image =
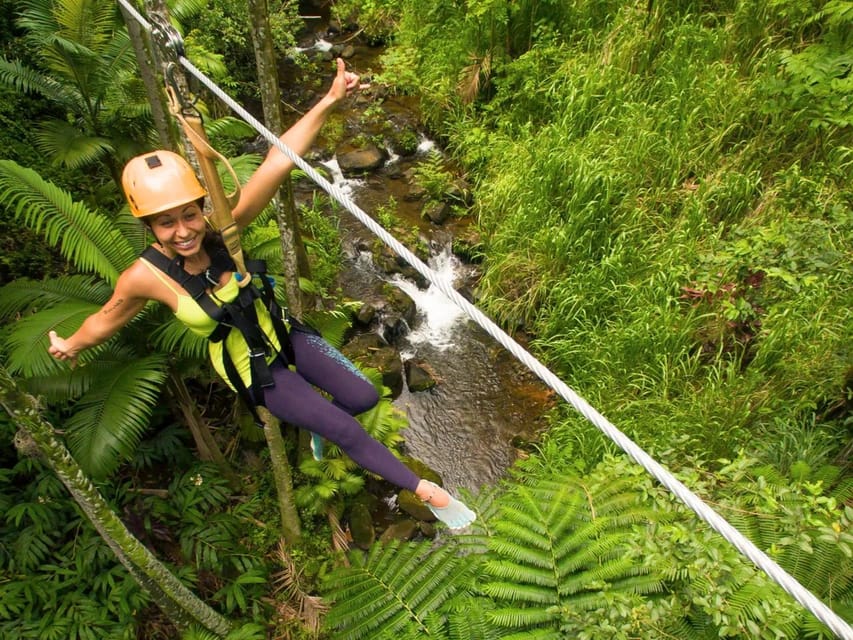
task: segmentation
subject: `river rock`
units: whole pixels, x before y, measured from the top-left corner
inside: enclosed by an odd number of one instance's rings
[[[435,376],[430,367],[426,363],[410,359],[405,362],[405,370],[408,390],[414,392],[425,391],[435,387],[438,383]]]
[[[375,319],[377,315],[377,310],[375,306],[369,303],[363,303],[355,314],[355,320],[361,327],[368,327]]]
[[[398,494],[397,503],[400,510],[421,521],[431,522],[437,519],[427,506],[419,499],[415,493],[408,490],[403,490]]]
[[[409,518],[407,518],[390,525],[381,535],[379,539],[381,543],[387,543],[395,540],[404,541],[408,541],[413,539],[415,535],[419,530],[418,522]]]
[[[385,310],[390,316],[394,312],[404,319],[408,326],[412,326],[417,318],[417,307],[414,301],[404,292],[395,287],[389,293],[387,298],[388,306]]]
[[[433,224],[440,225],[447,221],[447,220],[452,214],[452,208],[447,202],[427,202],[422,212],[422,217],[430,220]]]
[[[393,398],[397,397],[402,393],[403,385],[403,367],[399,352],[394,348],[385,344],[377,334],[369,333],[358,336],[344,346],[342,352],[346,357],[368,367],[373,368],[381,372],[383,384],[390,389]]]
[[[403,198],[406,202],[407,201],[413,202],[422,200],[426,198],[427,192],[425,188],[421,186],[410,182],[410,186]]]
[[[457,202],[469,207],[473,204],[473,192],[469,184],[463,178],[456,178],[447,190],[446,190],[444,195],[447,200],[451,202]]]
[[[414,492],[404,489],[399,492],[397,499],[397,504],[399,509],[420,521],[427,522],[432,522],[437,520],[430,510],[418,497]],[[422,462],[409,456],[404,456],[402,459],[403,463],[413,471],[416,476],[443,486],[443,482],[440,476],[432,469]]]
[[[383,152],[374,145],[371,144],[363,148],[337,154],[337,159],[340,170],[344,176],[349,177],[361,175],[378,169],[385,163],[385,156]]]
[[[375,530],[371,513],[366,504],[358,502],[351,507],[349,514],[350,531],[354,544],[363,549],[367,549],[372,545],[376,538]]]

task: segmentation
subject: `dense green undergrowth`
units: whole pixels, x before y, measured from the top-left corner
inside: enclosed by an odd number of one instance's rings
[[[427,118],[476,183],[477,211],[485,261],[480,304],[511,329],[521,326],[537,336],[533,346],[565,380],[638,442],[676,467],[687,453],[700,452],[709,461],[744,448],[785,471],[797,463],[847,462],[853,377],[853,107],[850,102],[850,2],[707,2],[703,3],[477,3],[467,8],[406,3],[396,43],[386,57],[387,76],[423,93]],[[550,437],[561,443],[553,449],[593,464],[609,446],[568,409],[558,411]]]

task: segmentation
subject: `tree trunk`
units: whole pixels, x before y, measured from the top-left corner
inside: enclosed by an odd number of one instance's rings
[[[293,495],[292,474],[279,421],[264,407],[257,407],[258,412],[264,423],[264,432],[270,453],[270,457],[278,498],[282,532],[285,543],[293,545],[301,536],[301,526]]]
[[[304,307],[313,304],[313,296],[302,292],[299,286],[299,277],[310,278],[310,270],[304,246],[302,242],[298,217],[294,200],[291,180],[288,178],[282,185],[275,203],[283,256],[286,295],[290,312],[295,317],[301,320]],[[269,26],[268,5],[267,0],[248,0],[251,19],[251,33],[257,68],[258,84],[263,106],[265,124],[268,129],[278,135],[284,131],[280,108],[281,96],[273,43]]]
[[[22,455],[40,455],[61,480],[81,509],[120,561],[175,625],[184,628],[197,624],[223,637],[231,630],[231,623],[207,605],[190,591],[141,543],[131,534],[84,473],[63,443],[56,437],[52,426],[42,417],[39,405],[35,398],[18,390],[7,370],[0,365],[0,403],[18,429],[15,443]]]
[[[158,136],[159,144],[163,149],[174,150],[178,148],[178,135],[169,116],[168,109],[163,88],[164,82],[152,63],[147,41],[142,34],[142,30],[139,24],[120,3],[120,8],[128,31],[152,111],[152,116]]]

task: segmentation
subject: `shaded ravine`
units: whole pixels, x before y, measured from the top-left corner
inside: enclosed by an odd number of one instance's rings
[[[346,261],[338,282],[345,296],[368,301],[390,283],[405,292],[417,305],[417,315],[408,332],[396,340],[403,361],[412,359],[427,365],[439,383],[431,390],[412,392],[405,387],[394,403],[408,415],[409,426],[404,433],[406,451],[438,472],[449,488],[464,487],[476,491],[483,485],[495,483],[518,456],[515,440],[526,441],[535,438],[551,396],[533,375],[435,287],[419,288],[417,284],[398,275],[390,277],[376,270],[370,253],[363,249],[365,230],[356,222],[343,224]],[[452,254],[447,243],[430,242],[434,252],[427,265],[441,277],[459,287],[470,283],[476,272]],[[360,205],[360,187],[350,184],[352,200]]]
[[[539,380],[434,287],[421,289],[413,282],[378,271],[368,247],[374,246],[374,236],[354,217],[343,211],[339,219],[345,258],[338,284],[345,297],[370,303],[383,296],[383,288],[391,284],[401,289],[417,304],[418,315],[407,333],[396,340],[402,358],[425,362],[439,383],[428,391],[411,392],[405,387],[394,403],[408,415],[409,426],[404,433],[406,452],[433,468],[451,490],[461,487],[476,491],[499,480],[519,454],[516,442],[533,440],[543,425],[545,412],[551,405],[552,394]],[[471,221],[453,217],[439,227],[422,217],[423,202],[409,197],[410,184],[406,177],[431,152],[440,151],[423,132],[417,154],[400,158],[391,152],[383,167],[354,179],[345,179],[334,158],[322,162],[332,181],[370,216],[394,199],[394,214],[404,228],[416,230],[423,242],[432,248],[428,265],[459,288],[474,289],[478,273],[473,266],[463,264],[449,249],[454,235],[463,233]],[[359,120],[358,110],[378,102],[389,121],[419,123],[414,99],[398,96],[354,102],[348,121]],[[379,49],[356,44],[349,66],[376,69]],[[312,37],[318,52],[326,52],[329,42],[316,34],[307,34],[303,51],[312,50]],[[377,132],[362,131],[368,137]]]

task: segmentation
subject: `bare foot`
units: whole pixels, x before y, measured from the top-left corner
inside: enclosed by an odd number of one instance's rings
[[[437,508],[444,508],[450,503],[450,494],[441,487],[432,482],[421,479],[415,492],[421,500]]]

